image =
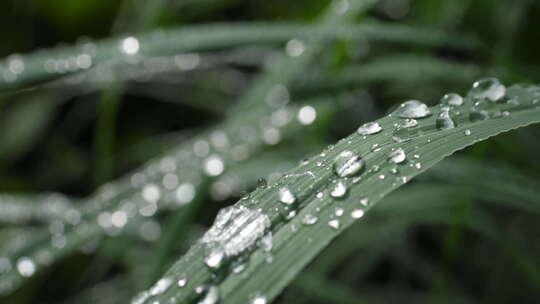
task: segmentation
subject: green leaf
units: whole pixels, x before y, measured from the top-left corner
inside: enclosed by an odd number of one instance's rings
[[[540,121],[540,109],[534,96],[540,92],[540,87],[526,85],[516,85],[510,88],[502,100],[495,102],[471,92],[462,106],[438,105],[429,109],[432,115],[418,120],[418,126],[407,129],[397,130],[395,125],[404,121],[397,112],[377,120],[383,130],[376,134],[365,136],[355,133],[308,160],[268,187],[259,188],[217,217],[228,230],[221,235],[219,226],[214,226],[213,235],[208,235],[196,244],[164,275],[163,280],[175,282],[182,279],[187,279],[187,285],[181,289],[176,285],[158,293],[144,292],[133,302],[138,303],[165,302],[194,303],[204,297],[219,295],[220,303],[246,303],[258,294],[270,300],[275,298],[308,263],[339,234],[357,219],[351,215],[354,210],[367,211],[382,198],[411,179],[458,150],[503,132]],[[362,158],[367,168],[357,176],[340,177],[333,171],[334,160],[345,151],[351,151]],[[258,240],[261,236],[261,226],[273,234],[273,247],[269,253],[248,235],[255,232]],[[285,198],[280,200],[294,205],[296,216],[287,221],[292,207],[279,201],[285,187],[295,199]],[[403,149],[407,159],[396,164],[388,161],[397,149]],[[346,195],[336,198],[330,194],[338,183],[343,183],[348,190]],[[224,249],[223,263],[214,264],[207,260],[212,253]],[[239,274],[231,273],[230,265],[245,262],[245,269]],[[318,219],[314,225],[303,225],[303,219],[310,214]],[[240,244],[240,253],[221,247],[231,244]],[[453,120],[453,127],[449,127],[448,121],[441,122],[439,115],[444,118],[447,113]],[[336,208],[343,208],[343,216],[339,217],[335,215]],[[369,198],[368,207],[361,203],[362,198]],[[271,225],[266,227],[264,218],[270,219]],[[233,217],[227,220],[226,215]]]

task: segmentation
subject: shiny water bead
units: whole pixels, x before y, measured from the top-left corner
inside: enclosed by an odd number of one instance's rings
[[[364,166],[364,162],[359,155],[351,151],[345,150],[340,153],[334,160],[333,165],[334,172],[341,177],[347,177],[352,176],[358,173]]]
[[[184,278],[180,279],[179,279],[177,283],[178,287],[182,288],[186,286],[187,284],[187,280]]]
[[[410,100],[403,103],[397,108],[395,112],[399,117],[404,118],[423,118],[432,114],[428,106],[421,102],[417,100]]]
[[[476,81],[473,85],[470,91],[470,95],[475,98],[480,99],[488,99],[492,101],[497,101],[501,99],[505,96],[506,92],[506,87],[496,78],[487,78]]]
[[[300,123],[304,125],[308,125],[312,124],[315,120],[317,116],[317,113],[314,107],[308,105],[301,107],[298,113],[297,118]]]
[[[138,39],[134,37],[127,37],[121,41],[120,47],[122,52],[129,55],[133,55],[138,53],[140,47]]]
[[[470,129],[466,129],[464,132],[465,135],[467,136],[471,135],[471,130]]]
[[[363,217],[365,212],[361,209],[356,209],[351,212],[351,217],[354,219],[358,219],[362,217]]]
[[[221,173],[223,173],[225,166],[223,161],[220,156],[216,155],[212,155],[205,159],[204,164],[204,170],[207,175],[213,177],[221,175]]]
[[[382,129],[382,128],[378,122],[368,122],[359,127],[357,131],[360,135],[369,135],[378,133],[383,130]]]
[[[328,225],[332,228],[336,230],[340,228],[340,221],[336,219],[335,219],[328,221]]]
[[[22,257],[17,260],[16,266],[17,270],[21,276],[26,277],[30,277],[34,274],[36,270],[36,266],[33,260],[27,257]]]
[[[261,295],[257,295],[251,300],[250,304],[267,304],[268,302],[267,298]]]
[[[285,49],[287,54],[292,57],[297,57],[303,54],[305,50],[305,46],[303,42],[301,40],[297,39],[291,39],[291,40],[287,42]]]
[[[453,106],[459,106],[463,105],[464,101],[463,97],[461,95],[454,93],[448,93],[441,98],[440,102],[443,104]]]
[[[302,219],[302,224],[307,225],[307,226],[316,224],[319,218],[311,214],[306,214]]]
[[[436,120],[436,125],[437,129],[442,130],[448,129],[452,129],[456,127],[456,123],[455,122],[450,115],[449,110],[450,109],[442,109]]]
[[[402,121],[397,124],[397,128],[410,128],[415,127],[418,125],[418,121],[414,119],[410,118]]]
[[[213,285],[202,290],[200,293],[204,292],[204,296],[203,297],[198,303],[199,304],[215,304],[219,302],[219,297],[220,299],[219,292],[219,288]]]
[[[202,237],[201,242],[204,246],[206,254],[204,259],[207,266],[211,268],[219,268],[222,264],[225,258],[236,256],[255,245],[257,241],[264,236],[271,223],[269,217],[255,209],[250,209],[244,206],[234,206],[234,205],[220,210],[213,225]]]
[[[398,148],[396,149],[390,153],[389,158],[389,160],[393,163],[398,164],[403,163],[406,159],[406,155],[405,151],[401,148]]]
[[[341,198],[345,196],[347,192],[347,188],[345,184],[342,182],[338,182],[338,184],[337,182],[332,190],[331,189],[330,195],[331,197],[336,198]]]
[[[155,296],[161,294],[167,290],[171,285],[173,281],[172,280],[171,278],[166,277],[157,281],[154,286],[150,289],[150,294],[151,296]]]
[[[279,198],[280,202],[281,202],[288,205],[295,203],[296,199],[296,198],[292,192],[287,188],[284,187],[279,189]]]

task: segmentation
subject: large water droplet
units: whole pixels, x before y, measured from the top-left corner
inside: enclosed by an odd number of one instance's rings
[[[345,150],[340,153],[335,159],[333,165],[334,172],[341,177],[345,177],[352,176],[358,173],[364,166],[364,162],[359,155],[351,151]]]
[[[364,124],[358,128],[357,132],[362,135],[369,135],[378,133],[383,130],[382,129],[382,128],[378,122],[369,122]]]
[[[488,99],[492,101],[497,101],[504,97],[506,93],[506,87],[496,78],[487,78],[476,81],[474,84],[470,92],[471,96],[475,98],[482,99]]]
[[[450,115],[449,110],[449,109],[445,108],[447,109],[442,109],[439,115],[436,120],[436,127],[440,130],[448,129],[452,129],[456,127],[456,124]]]
[[[401,148],[397,148],[397,149],[391,152],[389,156],[390,161],[393,163],[398,164],[403,163],[406,159],[406,155],[405,151]]]
[[[440,101],[443,105],[444,104],[452,106],[459,106],[463,105],[464,101],[463,97],[458,94],[454,93],[450,93],[443,96]]]
[[[289,205],[293,204],[296,200],[296,199],[293,193],[287,188],[284,187],[279,189],[279,201],[283,203]]]
[[[399,106],[395,112],[399,117],[404,118],[424,118],[432,114],[428,106],[423,103],[417,100],[410,100],[403,103]]]
[[[334,198],[340,198],[344,197],[347,192],[347,189],[346,185],[342,182],[337,182],[334,187],[330,193],[330,196]]]
[[[257,241],[264,236],[271,223],[269,217],[257,210],[250,209],[244,206],[233,206],[235,205],[220,210],[213,225],[202,237],[201,242],[205,247],[206,254],[205,259],[205,263],[211,268],[219,268],[225,258],[237,256],[255,245]]]

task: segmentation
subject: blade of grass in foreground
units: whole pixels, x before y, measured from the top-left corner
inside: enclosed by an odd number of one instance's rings
[[[372,124],[364,125],[355,133],[308,160],[270,186],[260,187],[234,205],[221,211],[211,229],[149,290],[141,293],[132,303],[151,303],[155,301],[170,303],[247,303],[266,303],[275,298],[304,267],[345,228],[360,218],[380,199],[455,151],[505,131],[540,121],[540,109],[537,98],[540,94],[540,87],[529,85],[516,85],[507,89],[495,79],[486,79],[475,83],[465,100],[456,95],[445,95],[442,104],[430,108],[415,100],[403,104],[394,112]]]

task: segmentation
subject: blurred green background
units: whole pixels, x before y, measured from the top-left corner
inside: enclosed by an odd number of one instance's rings
[[[540,302],[540,227],[537,214],[531,213],[528,206],[538,201],[540,130],[535,126],[496,137],[459,153],[404,189],[402,200],[398,193],[387,200],[405,203],[450,201],[446,209],[428,208],[396,215],[404,224],[389,215],[374,216],[373,223],[355,226],[328,247],[276,302],[283,303],[534,303]],[[200,65],[188,71],[175,70],[135,80],[118,77],[99,86],[46,82],[0,92],[0,193],[12,194],[59,192],[74,198],[83,198],[94,192],[99,186],[120,177],[177,144],[224,119],[226,111],[261,72],[270,54],[283,48],[282,44],[270,43],[198,52]],[[381,0],[355,22],[360,24],[366,20],[443,31],[453,40],[471,38],[475,45],[463,48],[444,44],[433,47],[412,43],[342,39],[332,40],[289,88],[292,102],[323,96],[331,100],[315,129],[306,134],[283,140],[266,151],[273,166],[286,168],[355,130],[361,123],[377,119],[404,100],[415,98],[434,105],[448,91],[464,94],[476,77],[496,76],[508,84],[519,82],[537,83],[540,76],[540,0]],[[5,0],[0,3],[0,57],[89,41],[215,22],[313,22],[330,1],[324,0],[248,0],[118,0],[100,1],[78,0]],[[76,253],[37,276],[13,294],[0,298],[0,303],[124,303],[149,282],[144,267],[150,252],[162,239],[143,244],[140,253],[125,254],[125,245],[134,242],[127,236],[104,238],[94,253]],[[187,237],[167,254],[164,266],[175,260],[211,221],[218,209],[232,203],[270,171],[253,166],[240,190],[222,201],[205,194],[205,203],[193,217]],[[20,226],[0,223],[1,244],[17,237],[12,231]],[[502,234],[485,236],[473,227],[485,225],[497,227]],[[380,63],[369,80],[356,82],[371,63]],[[30,223],[25,229],[50,230],[46,223]],[[159,216],[163,232],[172,215],[165,214]],[[514,208],[497,204],[499,199],[515,203]],[[313,74],[319,76],[317,86],[310,83]],[[434,62],[432,71],[416,64],[430,65]]]

